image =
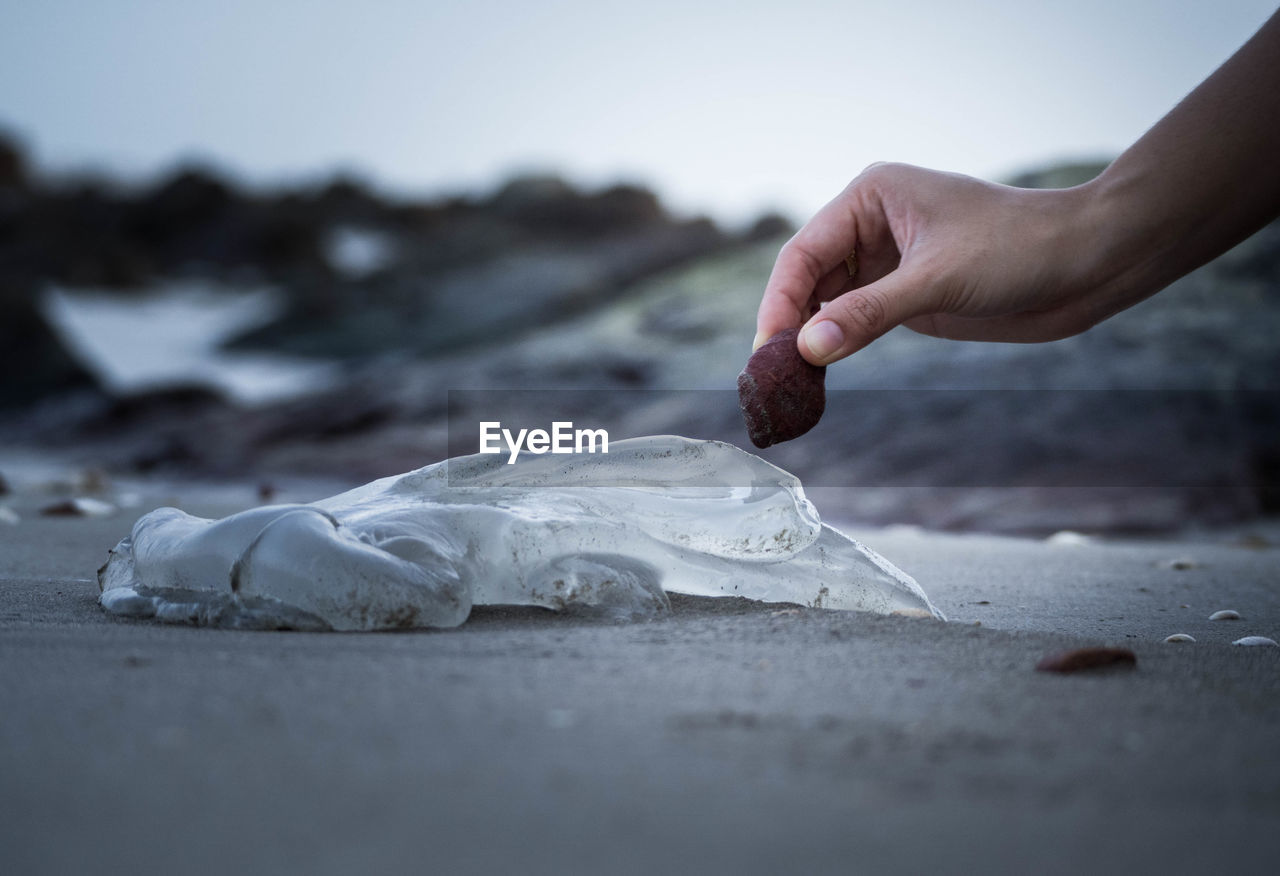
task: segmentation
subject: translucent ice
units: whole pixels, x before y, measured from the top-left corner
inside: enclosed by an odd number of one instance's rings
[[[818,607],[941,617],[914,580],[861,544],[822,523],[795,477],[729,444],[667,435],[613,442],[607,455],[525,456],[509,467],[501,454],[458,457],[397,477],[386,478],[314,504],[265,506],[212,522],[166,507],[143,516],[100,569],[101,605],[113,614],[232,627],[359,630],[454,626],[465,621],[473,604],[519,604],[561,609],[584,607],[617,615],[642,616],[669,608],[666,591],[705,596],[737,596]]]

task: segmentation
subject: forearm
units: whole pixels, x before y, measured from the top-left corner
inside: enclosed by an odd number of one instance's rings
[[[1087,186],[1096,276],[1090,281],[1117,283],[1116,295],[1134,300],[1143,298],[1227,250],[1280,213],[1280,16],[1278,12],[1234,55],[1122,155],[1099,178]]]

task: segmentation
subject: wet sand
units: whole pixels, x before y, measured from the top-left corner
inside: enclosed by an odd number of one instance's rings
[[[147,505],[104,518],[48,518],[33,513],[41,498],[20,493],[8,501],[22,519],[0,527],[0,845],[7,872],[567,872],[1214,872],[1273,863],[1280,851],[1280,648],[1231,646],[1245,634],[1280,638],[1280,549],[1275,526],[1162,541],[1091,541],[1076,545],[903,530],[849,531],[913,575],[950,620],[941,622],[679,597],[669,617],[621,626],[525,609],[481,609],[458,630],[393,634],[244,633],[122,621],[99,610],[94,570]],[[1043,654],[1092,643],[1125,646],[1137,653],[1138,668],[1064,677],[1034,671]],[[229,513],[240,497],[199,490],[175,497],[197,513]],[[1208,621],[1210,612],[1238,610],[1240,621]],[[1165,635],[1194,635],[1196,644],[1163,644]]]

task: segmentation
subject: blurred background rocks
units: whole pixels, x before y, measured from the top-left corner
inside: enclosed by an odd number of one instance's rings
[[[346,177],[289,189],[251,190],[207,167],[184,167],[145,187],[128,188],[102,178],[46,179],[11,136],[0,145],[0,442],[117,474],[257,478],[313,474],[353,483],[426,465],[457,449],[460,424],[519,415],[549,426],[545,390],[561,390],[556,416],[609,426],[611,438],[671,432],[746,443],[733,388],[754,332],[754,311],[778,248],[793,230],[787,218],[772,214],[731,232],[704,218],[672,216],[653,192],[627,183],[585,191],[556,176],[522,175],[487,193],[427,200],[398,198]],[[1064,529],[1154,532],[1245,521],[1280,511],[1280,225],[1274,224],[1164,292],[1081,336],[1045,345],[959,344],[897,330],[828,372],[829,411],[813,433],[761,454],[800,475],[823,510],[858,522],[1033,533]],[[1019,186],[1059,187],[1081,183],[1103,169],[1097,163],[1049,166],[1008,180]],[[256,384],[244,375],[289,376]],[[163,302],[188,303],[158,316]]]

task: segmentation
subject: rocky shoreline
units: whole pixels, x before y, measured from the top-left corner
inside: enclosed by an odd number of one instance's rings
[[[486,195],[415,203],[383,197],[347,179],[297,191],[247,192],[209,171],[185,170],[143,191],[119,192],[105,182],[49,183],[33,175],[17,148],[0,149],[0,350],[10,377],[0,395],[0,442],[60,454],[72,463],[119,472],[269,479],[284,474],[320,475],[354,483],[419,467],[459,452],[458,425],[482,418],[546,415],[549,390],[564,415],[593,418],[619,437],[669,433],[747,444],[733,386],[747,355],[760,291],[789,228],[782,218],[768,215],[740,234],[669,214],[654,194],[630,185],[585,193],[554,177],[521,177]],[[813,432],[761,454],[798,474],[830,513],[871,524],[918,523],[932,528],[1043,533],[1065,528],[1147,533],[1243,521],[1280,512],[1280,224],[1274,224],[1161,294],[1078,337],[1043,345],[955,344],[897,330],[828,373],[828,410]],[[276,288],[285,302],[277,319],[232,339],[228,349],[319,356],[341,364],[338,380],[322,390],[271,405],[245,406],[201,384],[169,385],[122,397],[106,392],[42,320],[38,296],[49,286],[140,296],[175,278],[198,278],[236,289],[255,284]],[[1097,171],[1095,167],[1050,168],[1015,181],[1024,185],[1068,185]]]

